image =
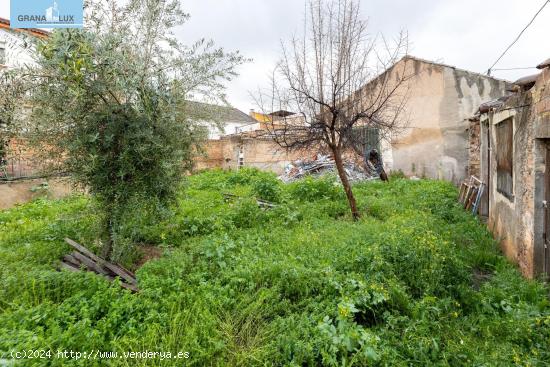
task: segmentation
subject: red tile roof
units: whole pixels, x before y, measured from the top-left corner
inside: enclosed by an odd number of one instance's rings
[[[49,36],[50,32],[41,29],[35,28],[24,28],[26,29],[11,28],[10,24],[10,20],[3,18],[0,17],[0,30],[1,28],[8,29],[12,29],[17,31],[26,32],[38,37],[44,38]]]

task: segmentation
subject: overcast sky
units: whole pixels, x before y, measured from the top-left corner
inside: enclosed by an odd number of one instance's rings
[[[476,72],[485,72],[530,20],[546,0],[422,0],[418,1],[402,0],[361,0],[362,15],[369,21],[371,35],[381,34],[389,38],[397,35],[400,30],[408,31],[410,43],[410,54],[422,58],[445,63]],[[278,59],[281,39],[287,39],[303,27],[304,0],[182,0],[182,8],[192,16],[178,34],[182,40],[189,43],[200,38],[213,39],[216,44],[228,50],[238,50],[253,61],[239,68],[240,76],[228,85],[228,98],[230,103],[245,112],[255,106],[248,93],[268,84],[269,75]],[[495,68],[531,67],[550,57],[550,8],[549,4]],[[531,70],[493,71],[494,76],[511,80],[537,72],[536,68]],[[0,0],[0,17],[9,18],[9,0]]]

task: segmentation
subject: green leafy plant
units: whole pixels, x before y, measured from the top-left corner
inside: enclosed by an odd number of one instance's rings
[[[120,352],[135,350],[190,352],[185,364],[201,366],[417,366],[512,366],[521,365],[544,366],[550,358],[550,304],[547,284],[537,280],[528,280],[499,252],[498,247],[484,226],[454,202],[458,192],[451,184],[439,181],[395,179],[388,183],[368,182],[355,185],[358,202],[379,203],[378,215],[366,215],[355,222],[347,209],[342,217],[328,214],[337,207],[347,208],[346,198],[340,193],[331,197],[332,183],[310,178],[287,185],[279,184],[281,200],[276,208],[258,208],[254,187],[264,174],[253,170],[242,172],[215,170],[193,175],[178,196],[179,203],[171,217],[148,218],[153,211],[138,200],[132,212],[122,218],[125,237],[162,245],[164,256],[145,263],[136,271],[140,292],[133,294],[95,274],[56,271],[56,264],[68,250],[62,239],[68,234],[77,240],[92,244],[103,214],[93,204],[94,196],[78,196],[56,201],[41,199],[0,212],[0,355],[9,355],[9,351],[39,348],[85,350],[98,349]],[[148,366],[180,366],[183,360],[137,359],[118,358],[107,360],[47,360],[51,366],[77,365]],[[226,200],[219,189],[239,195],[238,199]],[[24,365],[45,365],[42,360],[24,360]],[[301,200],[295,190],[312,194]]]

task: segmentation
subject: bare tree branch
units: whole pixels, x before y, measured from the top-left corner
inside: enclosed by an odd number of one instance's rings
[[[288,150],[326,150],[332,153],[354,217],[358,218],[359,214],[348,178],[343,167],[343,154],[348,151],[364,154],[364,142],[356,131],[366,127],[378,129],[382,137],[389,138],[405,126],[404,112],[408,89],[407,82],[412,76],[405,63],[397,62],[407,53],[408,45],[407,35],[402,32],[392,44],[381,36],[381,48],[367,32],[367,22],[360,17],[359,1],[354,0],[310,0],[304,23],[304,34],[299,37],[293,37],[289,43],[283,43],[281,60],[274,71],[269,93],[260,93],[257,102],[262,111],[293,111],[292,115],[270,116],[269,131],[275,143]]]

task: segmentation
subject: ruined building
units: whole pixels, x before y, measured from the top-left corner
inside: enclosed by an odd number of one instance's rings
[[[366,145],[376,147],[381,150],[385,167],[389,170],[400,170],[409,175],[448,180],[458,185],[468,176],[469,148],[469,119],[482,102],[499,97],[506,93],[508,82],[484,75],[467,71],[443,64],[427,61],[407,55],[386,71],[392,77],[395,70],[404,70],[411,76],[398,92],[407,96],[406,106],[402,117],[405,127],[398,133],[388,139],[381,139],[373,146],[371,139],[388,135],[382,132],[370,131],[364,138],[370,141]],[[236,168],[242,165],[268,169],[280,173],[285,165],[294,159],[299,158],[298,154],[287,154],[265,135],[258,132],[265,131],[265,116],[252,111],[251,115],[257,122],[243,127],[236,132],[208,143],[207,156],[198,163],[199,168],[212,167]],[[284,114],[284,119],[289,119],[289,111],[278,111],[267,117],[277,119],[277,114]],[[370,83],[363,88],[368,91]]]
[[[472,135],[471,148],[472,156],[477,152],[477,159],[471,159],[472,172],[478,171],[481,179],[487,184],[486,193],[482,198],[480,214],[487,217],[487,225],[501,245],[504,252],[509,258],[517,263],[525,276],[532,277],[543,274],[550,275],[550,252],[548,248],[550,224],[549,206],[550,200],[550,59],[538,65],[540,73],[520,79],[510,88],[511,95],[506,95],[482,104],[477,115],[472,121],[479,133]]]
[[[394,69],[401,70],[412,76],[399,88],[406,89],[407,101],[402,117],[405,121],[405,126],[402,132],[391,138],[391,142],[382,142],[382,154],[385,166],[390,170],[402,170],[406,175],[448,180],[458,185],[468,176],[469,148],[469,119],[482,102],[500,97],[506,93],[508,82],[443,64],[424,60],[407,55],[386,72],[394,73]]]

